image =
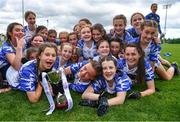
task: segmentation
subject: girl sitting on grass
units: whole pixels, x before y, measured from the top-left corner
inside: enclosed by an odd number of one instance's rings
[[[6,37],[7,35],[7,40],[3,43],[1,48],[0,49],[0,72],[2,75],[3,80],[3,84],[6,84],[6,88],[1,89],[1,92],[5,92],[10,90],[10,89],[7,84],[8,84],[6,80],[7,79],[6,77],[7,71],[10,66],[14,69],[17,70],[19,70],[22,64],[21,65],[21,60],[23,56],[23,52],[24,44],[25,41],[24,38],[23,26],[20,24],[15,22],[10,24],[9,24],[7,28],[7,32]]]

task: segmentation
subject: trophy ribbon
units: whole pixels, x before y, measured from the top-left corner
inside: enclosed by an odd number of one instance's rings
[[[61,68],[60,66],[59,71],[61,71],[61,76],[63,85],[64,93],[67,99],[68,104],[68,108],[64,111],[70,111],[68,110],[72,109],[73,105],[73,101],[70,93],[68,84],[66,76],[62,67]]]
[[[44,89],[44,91],[47,97],[48,101],[50,105],[49,111],[45,114],[48,115],[52,114],[55,109],[55,104],[51,93],[49,87],[48,82],[46,77],[47,75],[47,73],[43,72],[42,73],[42,85]]]

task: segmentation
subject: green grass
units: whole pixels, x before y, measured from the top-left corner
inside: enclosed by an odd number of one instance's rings
[[[105,116],[101,117],[97,116],[95,108],[85,107],[79,106],[78,103],[81,95],[74,92],[71,92],[73,98],[74,104],[73,109],[67,112],[60,110],[56,110],[52,115],[48,116],[45,115],[45,112],[42,112],[43,110],[49,108],[48,103],[44,94],[41,99],[38,103],[34,104],[29,103],[25,93],[17,90],[12,90],[9,92],[0,95],[0,120],[7,121],[13,120],[16,121],[74,121],[118,121],[122,120],[123,121],[139,120],[144,121],[180,121],[180,76],[176,76],[170,81],[165,81],[157,79],[155,80],[156,87],[160,89],[160,92],[156,92],[156,93],[150,96],[142,98],[139,100],[128,100],[122,105],[114,106],[110,107],[108,112]],[[163,44],[162,54],[165,52],[171,52],[172,56],[165,59],[172,61],[177,61],[180,65],[180,57],[179,53],[180,49],[180,44]]]

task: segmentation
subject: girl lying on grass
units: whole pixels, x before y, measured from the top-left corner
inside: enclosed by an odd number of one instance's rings
[[[166,70],[159,60],[158,57],[161,49],[160,44],[157,37],[157,32],[158,26],[156,22],[152,20],[145,20],[141,25],[141,34],[139,38],[136,38],[129,43],[134,42],[138,43],[145,53],[145,58],[147,58],[153,68],[153,69],[161,79],[167,80],[171,80],[172,79],[174,75],[178,75],[179,74],[178,67],[176,63],[171,64],[171,67],[170,67]]]
[[[45,43],[41,45],[40,45],[37,56],[37,59],[35,60],[28,61],[27,63],[23,64],[19,72],[18,81],[19,84],[16,87],[16,88],[26,92],[28,99],[30,102],[35,103],[40,99],[42,92],[42,88],[43,90],[41,83],[42,79],[41,74],[42,72],[46,72],[50,71],[54,64],[56,59],[57,52],[57,48],[55,44],[49,43]]]
[[[150,64],[145,58],[144,60],[144,53],[139,45],[135,43],[131,43],[127,45],[125,49],[125,55],[124,59],[118,59],[118,65],[119,69],[120,69],[124,72],[126,72],[129,77],[130,77],[134,84],[138,84],[141,83],[141,84],[145,82],[147,85],[147,89],[143,91],[139,92],[133,92],[127,97],[129,98],[138,99],[145,96],[152,95],[155,91],[154,77],[154,73]]]
[[[97,113],[99,116],[103,116],[107,111],[109,106],[121,104],[125,103],[124,102],[126,97],[126,93],[131,87],[131,82],[128,76],[124,73],[118,70],[117,69],[117,64],[116,59],[110,56],[109,56],[102,58],[101,62],[103,74],[104,75],[99,77],[94,81],[96,82],[92,82],[92,84],[88,86],[88,87],[82,95],[82,99],[86,99],[84,101],[82,100],[80,104],[80,105],[84,105],[84,103],[91,101],[88,106],[92,106],[92,104],[96,104],[94,105],[97,106]],[[102,90],[111,94],[116,94],[116,96],[112,98],[108,99],[105,94],[101,94],[101,90]]]

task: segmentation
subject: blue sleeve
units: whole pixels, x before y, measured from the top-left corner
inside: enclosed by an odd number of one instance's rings
[[[5,55],[9,53],[15,53],[15,51],[12,46],[11,46],[7,44],[9,43],[5,42],[2,47],[2,51],[4,54]]]
[[[151,43],[150,52],[149,57],[150,61],[156,61],[154,62],[158,63],[158,56],[161,49],[160,44],[157,44],[157,45],[153,43]]]
[[[140,41],[139,37],[135,37],[137,38],[134,38],[127,42],[129,43],[127,44],[132,43],[139,43],[139,39]]]
[[[101,89],[105,89],[106,87],[105,81],[102,77],[98,77],[96,80],[91,83],[91,84],[93,88],[95,93],[100,93]]]
[[[75,75],[80,69],[82,67],[89,62],[87,61],[83,61],[75,64],[70,65],[70,69],[73,75]]]
[[[117,60],[117,68],[121,70],[124,68],[123,61],[125,59],[120,58],[118,59]]]
[[[35,91],[36,89],[37,84],[37,80],[38,80],[36,75],[32,71],[29,67],[26,67],[22,68],[19,72],[19,79],[18,80],[19,84],[18,89],[25,91]]]
[[[128,44],[129,41],[130,43],[133,38],[131,34],[127,31],[125,31],[126,37],[125,35],[125,40]]]
[[[152,68],[151,65],[148,60],[145,59],[145,81],[155,80],[154,79],[154,73]]]
[[[145,19],[149,20],[147,19],[151,19],[151,13],[147,15],[146,14]]]
[[[122,72],[122,76],[116,75],[115,79],[116,85],[116,92],[125,92],[131,89],[132,83],[130,79],[126,74],[127,73]]]

